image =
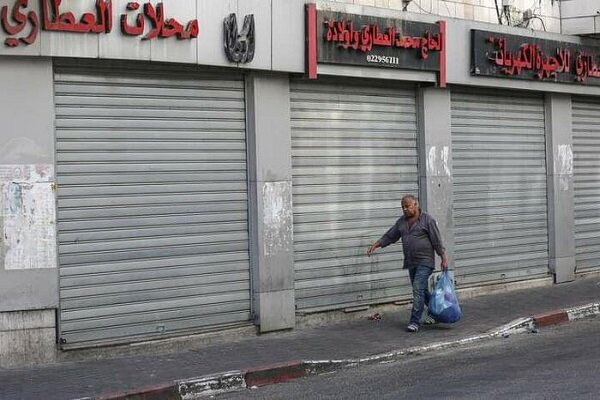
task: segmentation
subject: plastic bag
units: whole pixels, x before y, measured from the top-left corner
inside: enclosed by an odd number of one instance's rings
[[[443,323],[453,323],[458,321],[462,317],[462,313],[448,269],[440,274],[439,278],[434,287],[428,307],[428,314],[437,321]]]

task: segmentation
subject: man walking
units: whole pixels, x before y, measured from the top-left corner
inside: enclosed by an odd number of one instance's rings
[[[441,258],[441,271],[447,270],[448,264],[437,223],[432,216],[422,211],[415,196],[407,195],[402,198],[401,203],[403,214],[385,234],[368,248],[366,255],[370,256],[376,249],[385,247],[402,239],[404,258],[403,269],[408,269],[413,292],[413,303],[410,322],[406,330],[414,333],[418,332],[425,304],[428,304],[431,296],[428,287],[428,280],[434,269],[434,250]],[[436,322],[428,315],[423,323],[428,324]]]

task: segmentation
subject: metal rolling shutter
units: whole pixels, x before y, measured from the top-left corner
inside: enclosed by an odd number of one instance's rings
[[[452,93],[452,108],[451,113],[453,157],[453,206],[455,233],[455,274],[457,282],[462,287],[495,282],[509,282],[547,276],[548,267],[547,208],[544,113],[543,99],[514,94],[490,94],[486,92]]]
[[[572,103],[573,117],[574,187],[575,205],[575,239],[577,272],[583,272],[600,269],[600,134],[600,101],[596,99],[574,98]]]
[[[402,252],[399,244],[381,250],[371,258],[366,257],[367,246],[381,236],[399,218],[401,197],[407,193],[418,193],[415,90],[341,84],[310,83],[300,81],[291,83],[292,145],[294,225],[295,283],[297,309],[306,311],[342,308],[390,301],[411,295],[406,272],[402,270]]]
[[[78,65],[58,64],[55,69],[58,224],[60,279],[60,334],[65,347],[83,347],[105,342],[127,342],[201,331],[211,328],[248,323],[250,312],[244,82],[240,76],[200,74],[197,69],[120,64],[100,64],[96,62]]]

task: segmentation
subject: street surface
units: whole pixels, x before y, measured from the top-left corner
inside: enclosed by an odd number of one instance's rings
[[[403,361],[344,370],[335,373],[296,380],[285,383],[220,395],[217,400],[230,399],[537,399],[600,399],[600,317],[542,329],[537,333],[522,334],[449,350],[410,357]]]

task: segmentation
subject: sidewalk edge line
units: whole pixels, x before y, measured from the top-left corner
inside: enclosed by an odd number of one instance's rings
[[[333,372],[338,369],[346,368],[350,368],[363,365],[392,362],[409,355],[444,349],[472,343],[498,337],[503,337],[521,333],[530,332],[536,328],[535,317],[522,317],[482,334],[451,341],[434,343],[429,345],[412,347],[400,350],[393,351],[356,359],[324,360],[310,360],[304,362],[307,370],[307,375],[317,375],[323,373]],[[600,315],[600,302],[590,304],[556,312],[557,314],[566,312],[569,316],[569,320],[583,319],[595,315]]]
[[[179,380],[175,383],[181,400],[189,400],[198,398],[200,396],[209,396],[234,391],[246,388],[246,383],[244,377],[244,372],[239,370],[234,370],[221,373],[212,374],[194,378]]]
[[[284,382],[306,376],[306,371],[304,361],[300,360],[286,362],[273,364],[265,366],[257,367],[246,369],[243,373],[243,375],[246,387],[250,388]]]
[[[176,387],[173,382],[160,384],[128,390],[105,394],[94,397],[87,397],[81,398],[78,400],[117,400],[137,398],[144,399],[173,398],[177,396]]]
[[[582,319],[587,318],[593,316],[600,315],[600,303],[593,303],[582,306],[571,308],[565,310],[567,314],[570,321]]]
[[[361,365],[377,364],[394,362],[402,358],[416,354],[456,347],[462,345],[493,338],[502,334],[505,330],[497,332],[493,332],[445,342],[439,342],[423,346],[416,346],[356,359],[326,360],[309,360],[304,362],[308,376],[332,372],[340,369],[357,367]],[[519,331],[525,331],[521,327]]]
[[[536,316],[519,318],[482,334],[471,336],[465,338],[396,350],[355,359],[305,360],[292,361],[258,367],[212,374],[193,378],[178,380],[171,384],[160,385],[146,389],[167,389],[169,385],[173,388],[182,400],[191,400],[196,398],[240,390],[250,387],[268,385],[308,376],[312,376],[335,372],[342,369],[353,368],[363,365],[389,363],[411,355],[460,346],[498,337],[505,337],[515,334],[530,332],[537,328],[536,318],[549,318],[550,323],[542,326],[547,326],[556,320],[558,324],[562,319],[562,315],[568,315],[568,321],[572,321],[600,315],[600,303],[591,303],[586,305],[564,309]],[[134,395],[134,390],[123,393],[116,393],[112,395]],[[97,399],[113,399],[109,397],[97,397]],[[123,399],[127,397],[114,397],[114,399]]]

